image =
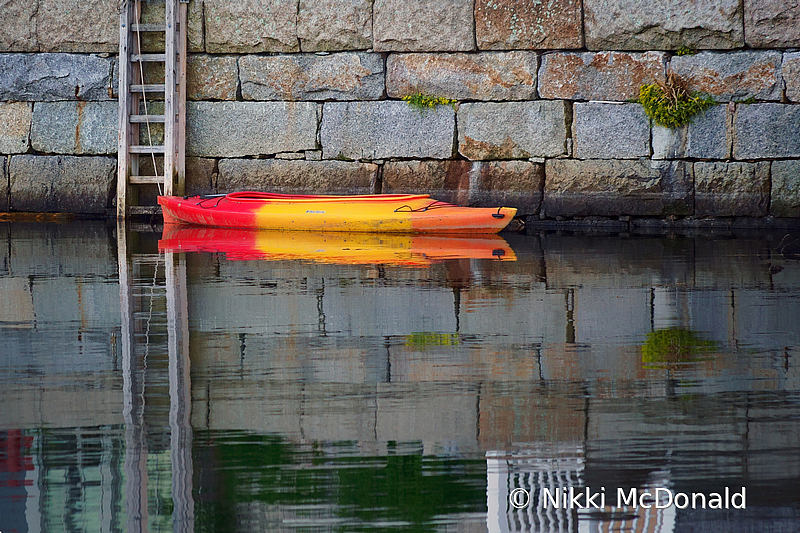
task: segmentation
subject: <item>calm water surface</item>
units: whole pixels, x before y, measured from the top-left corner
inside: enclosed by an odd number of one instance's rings
[[[786,532],[800,530],[800,264],[775,251],[783,234],[679,236],[512,235],[486,240],[188,232],[122,232],[122,247],[104,223],[71,224],[2,224],[0,233],[0,531],[241,531],[654,532],[719,531]]]

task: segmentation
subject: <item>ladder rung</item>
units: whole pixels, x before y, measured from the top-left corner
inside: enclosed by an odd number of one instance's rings
[[[158,184],[164,182],[164,176],[158,175],[153,175],[149,176],[129,176],[129,183],[134,184]]]
[[[153,123],[165,123],[165,115],[130,115],[130,123],[146,123],[148,122]]]
[[[130,92],[135,93],[161,93],[165,92],[165,84],[130,84]]]
[[[161,213],[161,208],[158,204],[153,206],[128,206],[128,210],[129,214],[134,215],[152,215]]]
[[[135,32],[137,31],[146,32],[166,32],[166,24],[150,23],[144,24],[131,24],[131,30]]]
[[[155,145],[151,146],[147,145],[133,145],[129,147],[129,152],[137,154],[161,154],[165,153],[165,147],[162,145]]]
[[[162,53],[152,53],[150,54],[131,54],[131,62],[166,62],[166,54]]]

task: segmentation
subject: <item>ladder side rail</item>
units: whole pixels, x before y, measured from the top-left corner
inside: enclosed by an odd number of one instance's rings
[[[177,137],[177,178],[174,193],[180,196],[185,194],[185,179],[186,115],[187,52],[188,28],[187,18],[188,0],[180,0],[179,9],[178,60],[178,104]]]
[[[131,79],[132,70],[129,58],[131,39],[131,9],[129,0],[124,0],[121,7],[118,67],[119,71],[118,80],[119,115],[118,132],[117,206],[117,218],[125,218],[127,209],[127,199],[128,177],[130,173],[130,164],[129,147],[131,143],[131,138],[129,125],[130,109],[130,92],[129,87]]]
[[[165,81],[164,104],[165,108],[164,155],[164,195],[173,195],[174,179],[176,171],[175,165],[176,153],[176,137],[175,133],[176,125],[176,84],[175,61],[177,41],[176,27],[177,23],[177,0],[166,0],[165,5],[166,26],[165,45]]]

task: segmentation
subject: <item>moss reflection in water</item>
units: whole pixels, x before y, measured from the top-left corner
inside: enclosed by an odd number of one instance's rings
[[[712,352],[717,349],[717,344],[713,341],[704,339],[696,332],[681,328],[667,328],[654,331],[647,334],[647,339],[642,348],[642,362],[644,368],[661,368],[675,364],[696,362],[706,360]]]
[[[341,531],[379,530],[384,526],[393,530],[434,531],[436,518],[453,513],[486,511],[486,466],[484,460],[429,456],[404,450],[393,455],[396,445],[389,443],[386,456],[370,456],[348,453],[356,447],[346,442],[338,452],[336,445],[326,444],[326,451],[290,443],[279,436],[225,433],[221,438],[213,438],[213,432],[207,437],[208,448],[195,451],[200,470],[196,485],[196,523],[199,531],[227,531],[241,523],[240,511],[255,504],[284,507],[287,514],[302,514],[304,506],[330,505],[332,514],[342,521]]]
[[[415,332],[407,335],[405,345],[419,349],[425,349],[429,347],[448,346],[455,346],[460,343],[460,339],[458,333]]]

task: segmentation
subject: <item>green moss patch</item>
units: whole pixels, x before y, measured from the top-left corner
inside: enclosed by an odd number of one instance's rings
[[[643,106],[646,113],[656,124],[669,128],[679,128],[692,122],[694,118],[716,104],[715,100],[709,96],[696,91],[689,91],[687,84],[673,73],[669,73],[666,82],[659,82],[641,87],[638,100]]]
[[[440,105],[450,105],[455,109],[456,100],[449,99],[442,97],[437,97],[420,93],[405,96],[401,99],[409,104],[408,105],[416,109],[421,113],[427,110],[432,109]]]

